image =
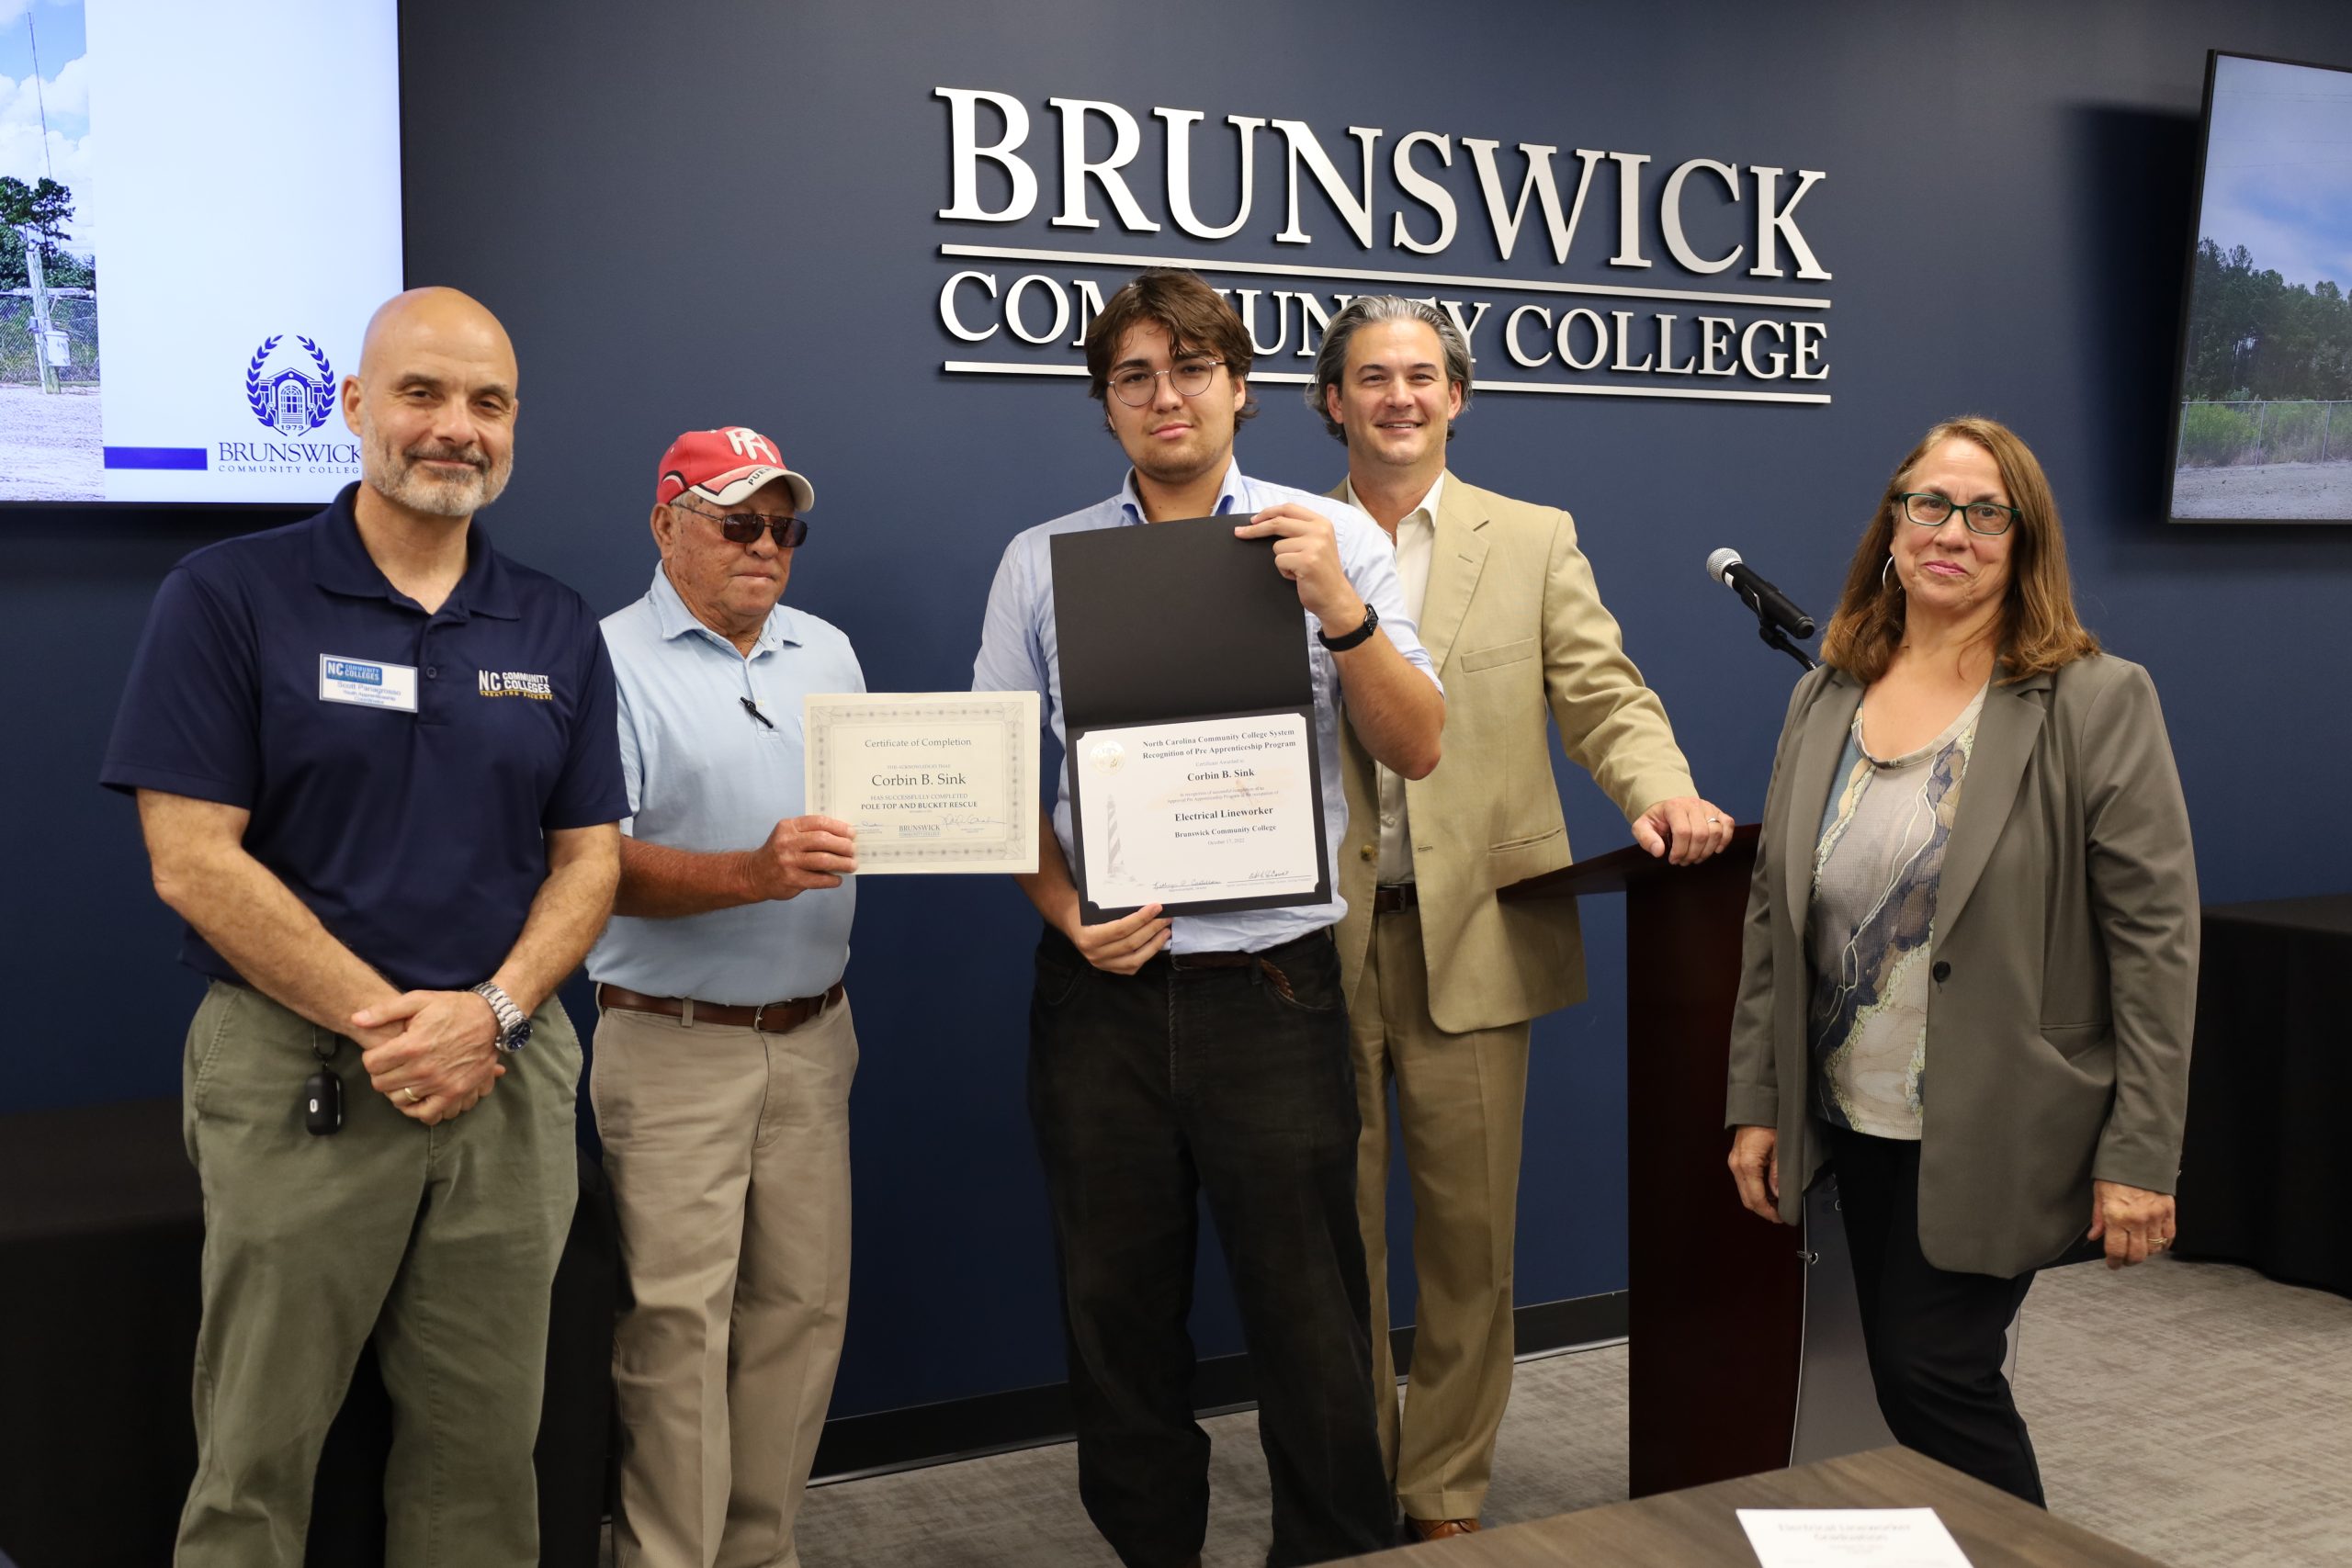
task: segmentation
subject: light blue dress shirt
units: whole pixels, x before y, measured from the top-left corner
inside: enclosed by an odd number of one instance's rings
[[[824,620],[779,604],[771,612],[749,657],[695,618],[658,566],[648,594],[601,623],[617,680],[620,753],[632,816],[621,830],[647,842],[698,852],[746,850],[763,844],[776,823],[804,812],[802,699],[806,694],[865,691],[863,672],[845,635]],[[649,994],[738,1007],[820,995],[844,974],[854,905],[854,878],[837,888],[806,890],[796,897],[672,919],[615,916],[587,958],[591,979]],[[748,696],[775,727],[763,725],[741,705]]]
[[[991,588],[972,685],[975,691],[1036,690],[1057,744],[1065,740],[1049,540],[1055,534],[1147,524],[1131,471],[1120,493],[1091,507],[1031,528],[1015,536],[1005,551]],[[1169,950],[1177,953],[1225,951],[1261,951],[1329,926],[1346,914],[1335,863],[1348,821],[1339,744],[1340,683],[1336,660],[1318,640],[1317,617],[1302,610],[1303,631],[1312,668],[1316,732],[1331,898],[1325,904],[1176,918]],[[1246,478],[1234,463],[1227,471],[1214,513],[1243,518],[1281,502],[1296,502],[1332,520],[1342,568],[1358,595],[1377,611],[1382,630],[1408,660],[1437,684],[1436,672],[1405,606],[1392,547],[1369,515],[1325,496]],[[1053,822],[1066,861],[1076,866],[1067,769],[1060,775]],[[1205,642],[1209,628],[1150,626],[1139,621],[1138,634]]]

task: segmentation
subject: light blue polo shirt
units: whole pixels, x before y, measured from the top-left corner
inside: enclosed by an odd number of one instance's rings
[[[815,615],[779,604],[773,609],[749,658],[694,616],[658,566],[647,595],[601,623],[618,684],[619,750],[631,815],[621,830],[644,841],[702,853],[760,846],[778,822],[804,813],[802,699],[809,694],[863,693],[865,680],[846,636]],[[854,878],[837,888],[807,890],[793,897],[677,918],[614,917],[587,959],[591,978],[650,995],[741,1007],[821,994],[843,976],[854,905]],[[770,728],[742,706],[747,696],[773,724]]]
[[[1033,690],[1041,694],[1044,717],[1057,746],[1065,741],[1057,629],[1053,600],[1050,540],[1057,533],[1147,525],[1131,470],[1119,493],[1082,510],[1027,529],[1008,545],[991,587],[972,682],[975,691]],[[1339,739],[1343,694],[1336,660],[1318,639],[1317,617],[1301,608],[1301,634],[1310,664],[1330,897],[1325,904],[1175,918],[1168,949],[1176,955],[1217,951],[1261,951],[1332,925],[1346,914],[1336,863],[1348,823]],[[1358,595],[1377,611],[1381,627],[1404,659],[1443,692],[1405,604],[1393,549],[1374,520],[1357,508],[1319,494],[1250,479],[1230,462],[1213,513],[1244,518],[1285,501],[1299,503],[1331,520],[1342,570]],[[1052,821],[1063,855],[1076,866],[1067,770],[1062,768]],[[1198,638],[1213,635],[1207,627],[1150,627],[1139,621],[1139,634]]]

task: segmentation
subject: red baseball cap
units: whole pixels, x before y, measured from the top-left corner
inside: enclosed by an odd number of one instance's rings
[[[684,433],[663,454],[657,475],[656,503],[669,503],[688,491],[719,506],[734,505],[765,485],[780,479],[786,482],[796,499],[796,511],[806,511],[814,505],[813,487],[806,477],[786,468],[775,444],[749,427],[736,426]]]

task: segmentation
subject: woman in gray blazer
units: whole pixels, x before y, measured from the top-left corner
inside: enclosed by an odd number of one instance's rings
[[[2137,1262],[2170,1246],[2194,1000],[2199,909],[2187,812],[2153,685],[2142,667],[2102,653],[2073,606],[2059,514],[2039,462],[2014,433],[1986,419],[1941,423],[1902,461],[1861,539],[1815,670],[1794,691],[1774,761],[1749,902],[1729,1075],[1730,1166],[1744,1205],[1761,1217],[1795,1224],[1804,1190],[1825,1165],[1836,1168],[1878,1402],[1899,1441],[2034,1503],[2043,1499],[2032,1448],[2002,1372],[2006,1331],[2037,1270],[2087,1242],[2102,1243],[2110,1268]]]

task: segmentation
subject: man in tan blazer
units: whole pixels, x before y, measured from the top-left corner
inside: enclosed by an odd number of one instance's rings
[[[1403,1509],[1420,1539],[1476,1531],[1513,1364],[1513,1239],[1531,1020],[1585,996],[1577,914],[1566,899],[1500,904],[1497,889],[1571,863],[1544,716],[1556,720],[1566,749],[1628,817],[1637,842],[1682,864],[1702,860],[1729,842],[1730,816],[1698,797],[1661,705],[1625,655],[1566,512],[1513,501],[1473,487],[1445,469],[1446,434],[1467,397],[1471,361],[1460,333],[1433,306],[1393,297],[1363,297],[1331,321],[1307,397],[1350,453],[1349,479],[1330,493],[1370,513],[1397,547],[1406,596],[1449,694],[1445,758],[1427,779],[1408,783],[1349,741],[1342,755],[1350,825],[1339,868],[1348,912],[1339,930],[1363,1120],[1357,1195],[1368,1260],[1382,1443]],[[1419,1299],[1411,1378],[1399,1416],[1388,1337],[1385,1201],[1391,1141],[1386,1095],[1393,1082],[1416,1210],[1414,1253]]]

